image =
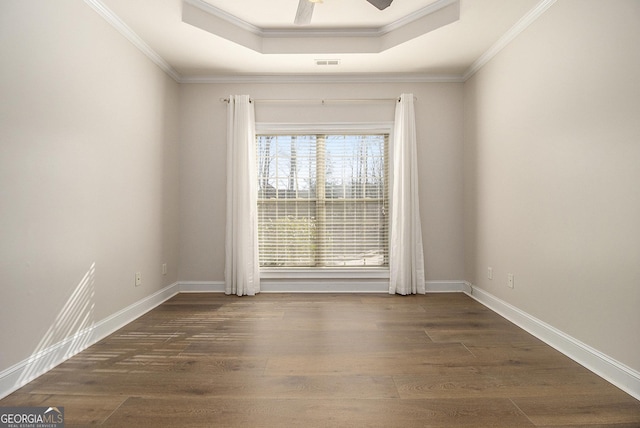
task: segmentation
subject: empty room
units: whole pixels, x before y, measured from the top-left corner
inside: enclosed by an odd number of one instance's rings
[[[0,0],[0,426],[225,427],[640,427],[640,0]]]

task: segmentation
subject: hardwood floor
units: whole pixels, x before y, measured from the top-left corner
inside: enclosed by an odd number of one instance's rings
[[[407,296],[340,294],[266,294],[243,298],[213,294],[181,294],[0,401],[0,406],[64,406],[66,427],[97,425],[113,427],[552,427],[557,426],[640,427],[640,402],[623,392],[463,294],[431,294],[424,296]]]

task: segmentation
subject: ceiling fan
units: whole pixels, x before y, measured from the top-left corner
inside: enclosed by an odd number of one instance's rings
[[[312,16],[315,3],[322,3],[324,0],[299,0],[297,12],[294,21],[295,25],[306,25],[310,24]],[[380,10],[387,8],[391,4],[393,0],[365,0]]]

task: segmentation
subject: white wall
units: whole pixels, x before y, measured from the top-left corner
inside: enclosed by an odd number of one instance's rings
[[[423,83],[419,84],[187,84],[181,86],[181,174],[180,178],[181,214],[180,279],[187,281],[223,281],[224,277],[226,124],[226,104],[219,100],[231,94],[248,94],[257,99],[394,98],[405,92],[417,96],[416,106],[421,204],[426,274],[428,280],[462,280],[464,275],[463,254],[462,201],[462,114],[463,110],[462,83]],[[286,105],[256,104],[256,121],[261,122],[283,122],[292,123],[393,121],[395,104],[390,103],[365,105]]]
[[[85,3],[77,0],[35,1],[0,1],[0,253],[0,372],[9,367],[112,314],[177,280],[178,204],[178,86]],[[134,272],[142,272],[143,285],[134,289]],[[169,275],[161,276],[161,263],[167,262]]]
[[[560,0],[495,58],[465,84],[465,250],[467,279],[481,288],[638,371],[640,366],[640,197],[640,1]],[[507,273],[514,273],[515,288],[507,288]],[[494,268],[494,280],[487,279],[487,266]]]

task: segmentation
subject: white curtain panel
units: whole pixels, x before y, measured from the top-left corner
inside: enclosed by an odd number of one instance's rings
[[[254,108],[248,95],[229,96],[227,130],[227,185],[225,263],[225,294],[254,295],[260,291],[260,282],[258,250],[257,205],[257,184],[255,122]]]
[[[391,165],[390,246],[389,250],[390,278],[389,294],[425,294],[424,260],[418,196],[418,183],[416,129],[413,94],[402,94],[396,107]]]

